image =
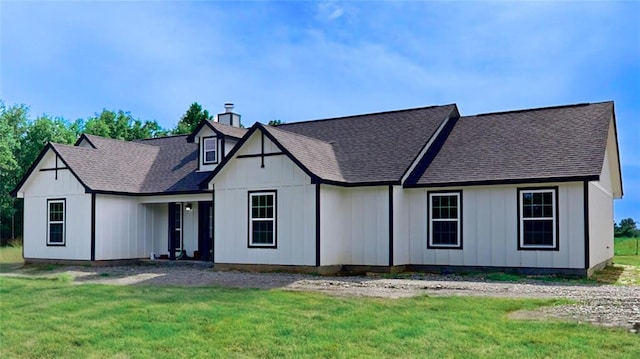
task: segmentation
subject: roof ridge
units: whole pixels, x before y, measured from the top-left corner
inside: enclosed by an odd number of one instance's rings
[[[262,125],[262,127],[266,129],[268,131],[275,130],[277,131],[287,133],[285,134],[291,135],[295,137],[299,137],[310,140],[317,141],[317,142],[329,145],[333,147],[333,141],[329,142],[330,141],[325,141],[317,138],[304,135],[296,133],[297,132],[287,131],[288,130],[277,128],[280,126]]]
[[[170,135],[155,137],[146,138],[140,139],[136,139],[129,141],[124,141],[127,142],[139,142],[153,140],[163,139],[168,138],[183,137],[187,137],[190,135],[188,134],[173,134],[175,135]]]
[[[124,140],[105,137],[89,134],[82,134],[91,140],[91,137],[104,141],[115,142],[117,142],[121,144],[134,145],[141,145],[147,147],[158,147],[150,144],[141,143],[139,140]],[[77,146],[71,146],[74,147],[79,147]],[[95,149],[99,149],[101,148],[97,148]]]
[[[484,113],[473,115],[465,116],[461,117],[482,117],[486,116],[507,114],[516,113],[534,112],[534,111],[558,109],[580,107],[584,107],[597,104],[607,103],[612,101],[604,101],[606,102],[592,103],[581,103],[566,105],[562,105],[542,107],[536,108],[524,109],[501,111]]]
[[[453,106],[457,105],[455,103],[422,107],[395,110],[376,112],[361,114],[352,115],[336,117],[319,119],[299,121],[289,123],[285,123],[275,126],[270,127],[284,127],[290,125],[294,125],[303,123],[318,122],[322,121],[343,120],[347,119],[367,116],[388,114],[393,113],[406,112],[410,111],[423,110],[441,107]]]

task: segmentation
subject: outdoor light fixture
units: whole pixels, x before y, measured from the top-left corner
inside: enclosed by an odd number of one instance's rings
[[[192,203],[187,203],[185,206],[185,210],[186,212],[190,212],[192,209]]]

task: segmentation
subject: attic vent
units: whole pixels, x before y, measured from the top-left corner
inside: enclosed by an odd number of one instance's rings
[[[236,127],[240,127],[240,121],[241,117],[239,114],[233,113],[234,106],[233,103],[224,103],[225,112],[217,115],[217,122],[228,125]]]

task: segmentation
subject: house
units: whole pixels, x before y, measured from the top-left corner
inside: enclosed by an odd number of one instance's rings
[[[128,142],[82,134],[74,146],[48,143],[12,194],[24,199],[24,254],[26,262],[53,261],[100,263],[160,256],[167,259],[190,258],[213,262],[216,267],[264,270],[288,270],[308,272],[484,269],[586,275],[610,263],[613,257],[613,201],[623,195],[613,102],[604,102],[461,116],[455,104],[269,126],[257,123],[248,129],[240,128],[240,118],[229,105],[216,121],[203,121],[192,134]]]

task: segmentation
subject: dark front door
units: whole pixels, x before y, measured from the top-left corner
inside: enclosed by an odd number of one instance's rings
[[[171,260],[175,260],[177,256],[181,255],[183,245],[182,240],[183,239],[182,234],[182,203],[169,203],[168,206],[169,211],[168,222],[168,227],[169,231],[168,236],[169,241],[168,245],[169,257]]]
[[[203,261],[213,261],[213,202],[209,201],[199,201],[198,230],[198,251],[200,255],[200,259]]]

